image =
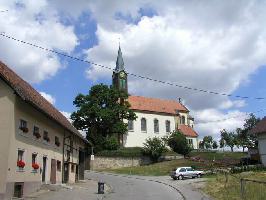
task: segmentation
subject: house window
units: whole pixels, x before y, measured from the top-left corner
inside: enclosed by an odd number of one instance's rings
[[[26,121],[22,119],[20,121],[19,129],[23,131],[25,133],[29,132],[28,131],[27,125],[27,121]]]
[[[43,136],[43,140],[47,141],[45,142],[50,142],[50,137],[49,139],[48,132],[46,131],[44,131]]]
[[[134,124],[133,120],[129,120],[128,123],[128,131],[134,131]]]
[[[18,156],[17,161],[23,161],[24,150],[18,150]]]
[[[181,116],[180,120],[180,124],[185,124],[185,119],[186,121],[185,116]]]
[[[141,130],[142,132],[146,132],[147,131],[147,127],[146,120],[147,119],[143,118],[141,120]]]
[[[159,121],[156,119],[154,119],[154,131],[155,133],[159,133]]]
[[[166,132],[169,133],[170,131],[170,121],[168,120],[166,120],[165,124],[166,122]]]
[[[37,155],[38,154],[34,153],[32,155],[32,164],[38,163],[37,162]]]
[[[38,139],[41,137],[39,127],[35,126],[34,125],[33,131],[33,135]]]
[[[59,137],[55,136],[55,145],[59,147],[60,145]]]
[[[75,165],[73,163],[71,166],[71,172],[74,173]]]
[[[57,160],[57,171],[61,171],[61,161]]]

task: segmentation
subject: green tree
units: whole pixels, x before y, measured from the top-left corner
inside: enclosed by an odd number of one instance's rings
[[[213,149],[217,149],[218,147],[218,145],[216,141],[213,141],[212,146]]]
[[[130,104],[125,100],[129,97],[125,92],[119,91],[112,87],[108,87],[107,85],[100,84],[92,87],[87,95],[81,94],[78,95],[73,102],[77,109],[78,110],[72,113],[71,118],[73,120],[73,124],[78,130],[82,130],[86,132],[87,138],[94,146],[96,151],[106,148],[106,141],[113,144],[111,148],[115,147],[114,143],[109,140],[114,137],[121,138],[119,137],[127,132],[127,124],[122,120],[135,120],[136,116],[134,112],[130,109]]]
[[[235,145],[238,145],[237,139],[237,135],[233,132],[229,132],[224,129],[221,132],[221,136],[220,145],[221,147],[221,141],[223,144],[223,146],[227,146],[230,147],[232,152],[233,152],[233,149]]]
[[[146,142],[142,145],[144,145],[142,150],[144,154],[149,156],[153,162],[157,162],[159,157],[167,150],[165,144],[165,142],[161,139],[157,137],[153,137],[155,138],[150,138],[146,139]]]
[[[204,136],[203,141],[204,147],[207,149],[211,149],[212,147],[213,140],[212,136]]]
[[[168,140],[168,146],[175,152],[179,154],[181,154],[185,156],[189,154],[192,149],[191,148],[187,141],[186,137],[180,132],[178,131],[172,132]]]

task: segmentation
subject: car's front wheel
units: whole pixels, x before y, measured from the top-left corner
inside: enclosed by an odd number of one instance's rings
[[[178,178],[179,180],[183,180],[184,179],[183,175],[179,175]]]
[[[173,180],[177,180],[177,177],[174,176],[173,178],[172,176]]]

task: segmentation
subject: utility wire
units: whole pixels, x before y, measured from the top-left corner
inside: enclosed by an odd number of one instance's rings
[[[261,112],[266,111],[266,109],[262,109],[252,112],[248,112],[244,113],[234,116],[226,118],[225,118],[218,120],[210,121],[206,121],[194,123],[195,124],[206,124],[213,123],[217,123],[225,121],[232,119],[237,118],[248,115],[256,113],[260,113]]]
[[[265,100],[265,97],[253,97],[236,95],[224,93],[216,92],[208,90],[191,87],[169,82],[164,81],[148,77],[132,73],[127,73],[127,74],[132,76],[135,77],[151,81],[168,85],[178,87],[184,89],[200,92],[205,93],[216,95],[245,99]],[[113,71],[113,68],[109,67],[104,65],[98,64],[92,61],[88,61],[84,59],[76,57],[54,50],[43,47],[32,43],[21,40],[11,36],[7,35],[3,32],[1,32],[0,35],[1,36],[17,42],[25,44],[42,50],[60,55],[74,60],[87,63],[92,65],[111,70]]]
[[[1,10],[0,12],[8,12],[8,10]]]

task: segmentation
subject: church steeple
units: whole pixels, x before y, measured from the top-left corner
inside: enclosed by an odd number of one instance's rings
[[[127,74],[125,70],[124,63],[122,55],[122,53],[121,48],[119,43],[118,56],[117,54],[116,66],[113,72],[112,78],[113,80],[113,87],[114,87],[119,90],[122,91],[128,92],[127,79]]]
[[[119,43],[118,57],[117,55],[116,66],[115,71],[119,72],[120,71],[125,70],[124,67],[124,63],[122,55],[122,51],[121,50],[120,45]]]

